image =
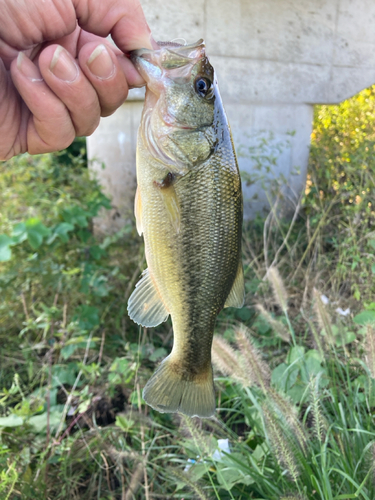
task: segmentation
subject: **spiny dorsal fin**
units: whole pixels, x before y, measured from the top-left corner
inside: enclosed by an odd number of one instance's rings
[[[148,268],[143,273],[141,278],[129,299],[128,304],[128,313],[130,318],[135,322],[145,327],[154,327],[167,320],[169,314],[155,285],[151,277]]]
[[[240,259],[237,272],[236,277],[231,290],[226,300],[224,307],[234,307],[239,308],[243,307],[245,294],[244,277],[243,268],[241,259]]]

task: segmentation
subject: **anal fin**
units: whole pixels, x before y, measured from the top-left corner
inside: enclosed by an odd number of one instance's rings
[[[142,221],[141,200],[140,190],[138,185],[136,192],[134,204],[134,209],[136,221],[136,226],[138,234],[141,236],[143,232]]]
[[[136,285],[135,289],[130,297],[128,301],[128,313],[130,318],[135,322],[145,327],[154,327],[167,320],[169,313],[151,277],[148,268],[143,273],[142,277]]]
[[[239,308],[243,307],[244,303],[245,293],[244,278],[243,267],[241,259],[240,259],[235,280],[233,284],[230,292],[228,296],[224,305],[224,308],[229,307],[234,307]]]

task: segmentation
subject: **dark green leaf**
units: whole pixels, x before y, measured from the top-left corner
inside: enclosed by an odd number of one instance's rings
[[[22,425],[23,424],[23,420],[20,416],[13,414],[8,415],[10,416],[4,417],[0,417],[0,427],[17,427]]]
[[[299,370],[295,364],[291,367],[284,363],[282,363],[273,370],[271,378],[272,384],[279,389],[285,392],[287,392],[296,382]]]
[[[67,365],[54,365],[52,368],[52,387],[59,387],[66,384],[72,386],[75,381],[77,373],[77,368],[75,363],[70,363]]]
[[[63,217],[66,222],[73,225],[73,226],[77,225],[82,228],[83,228],[87,227],[88,223],[88,216],[87,211],[78,206],[75,205],[63,210]]]
[[[375,321],[375,311],[371,310],[366,310],[368,311],[363,311],[354,317],[354,321],[356,324],[363,325],[369,323],[374,323]]]
[[[165,348],[161,347],[157,349],[150,355],[149,359],[154,362],[161,358],[163,358],[166,356],[167,352]]]
[[[15,244],[20,243],[26,240],[27,238],[27,232],[25,223],[17,223],[13,228],[12,234],[12,238]]]
[[[78,347],[78,345],[76,344],[70,344],[63,347],[60,352],[63,359],[66,360],[75,352]]]
[[[25,224],[27,233],[27,238],[31,247],[35,250],[41,246],[44,237],[49,236],[50,230],[43,224],[42,224],[40,220],[36,218],[28,219]]]
[[[246,307],[244,307],[236,311],[236,316],[243,321],[245,321],[249,320],[252,316],[253,314],[251,310]]]
[[[98,246],[99,245],[95,245],[90,247],[90,254],[94,259],[99,260],[101,257],[106,255],[106,251]]]
[[[8,236],[4,234],[0,234],[0,262],[10,261],[12,253],[10,247],[13,243],[14,245],[13,239]]]
[[[74,226],[71,224],[64,222],[56,226],[54,230],[54,233],[65,243],[69,241],[69,237],[68,234],[69,232],[74,230]]]
[[[92,306],[82,305],[77,308],[76,311],[75,318],[78,319],[80,328],[84,330],[90,330],[95,327],[99,325],[99,320],[98,309]]]
[[[45,412],[39,415],[32,416],[28,421],[29,425],[33,427],[34,432],[38,434],[42,434],[46,433],[47,425],[49,425],[50,430],[56,430],[59,426],[62,415],[62,411],[56,409],[51,411],[49,415]]]

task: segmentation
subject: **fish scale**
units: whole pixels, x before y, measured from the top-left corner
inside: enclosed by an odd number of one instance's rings
[[[137,184],[136,209],[137,227],[144,237],[146,258],[148,267],[129,300],[128,309],[131,319],[144,326],[156,326],[171,315],[174,339],[172,352],[160,365],[146,385],[143,394],[145,401],[158,411],[177,412],[204,417],[212,416],[215,410],[215,402],[211,360],[211,348],[216,318],[223,306],[243,307],[244,285],[241,256],[242,196],[240,178],[229,127],[212,67],[206,58],[203,41],[179,47],[162,46],[158,51],[135,51],[132,60],[147,82],[145,105],[138,136],[137,155]]]

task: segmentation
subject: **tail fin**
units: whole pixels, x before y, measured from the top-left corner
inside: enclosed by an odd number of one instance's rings
[[[213,416],[215,409],[215,399],[212,369],[211,364],[205,374],[201,374],[192,380],[185,380],[180,370],[175,370],[170,355],[160,363],[160,365],[147,383],[143,391],[143,397],[146,402],[157,411],[174,413],[178,411],[189,416],[195,416],[207,418]]]

